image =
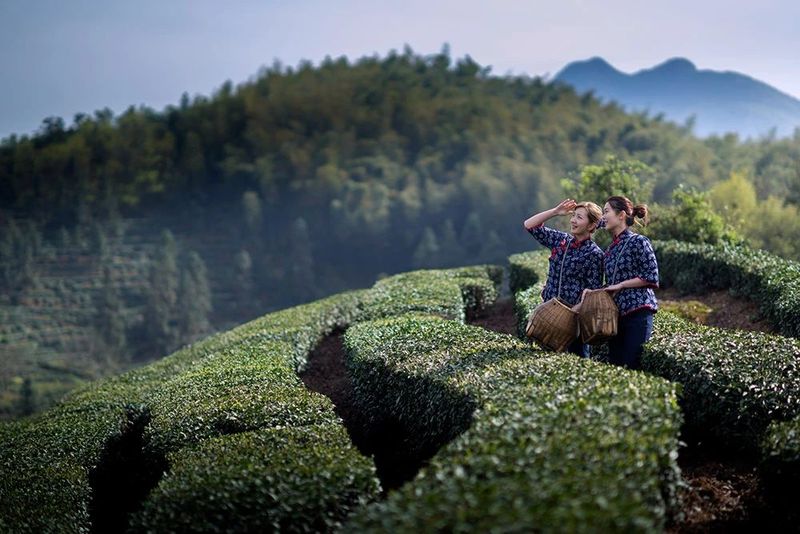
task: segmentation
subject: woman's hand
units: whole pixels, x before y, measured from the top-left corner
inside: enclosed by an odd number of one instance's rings
[[[556,215],[565,215],[570,213],[575,210],[577,203],[572,199],[565,199],[558,205],[554,209]]]
[[[586,296],[590,293],[594,291],[594,290],[587,288],[582,291],[580,302],[582,303]]]

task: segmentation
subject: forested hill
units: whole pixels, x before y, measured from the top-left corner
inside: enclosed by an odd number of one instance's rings
[[[350,62],[340,59],[293,67],[272,66],[242,85],[225,84],[210,97],[183,97],[178,105],[159,111],[132,108],[115,118],[108,110],[77,116],[69,125],[57,117],[45,120],[37,136],[6,138],[0,145],[0,342],[6,361],[27,361],[34,352],[41,368],[44,348],[55,351],[58,366],[72,366],[73,355],[100,354],[100,367],[110,353],[145,358],[163,355],[213,329],[224,328],[269,311],[351,288],[370,286],[379,275],[412,269],[498,261],[533,244],[519,223],[534,211],[550,206],[564,195],[561,181],[586,164],[604,162],[609,154],[646,163],[653,168],[636,200],[667,202],[678,183],[707,189],[737,169],[747,172],[760,198],[800,199],[800,139],[742,143],[734,136],[698,140],[685,128],[656,117],[630,113],[567,88],[524,77],[497,77],[469,58],[453,61],[447,52],[425,57],[407,51]],[[12,370],[0,375],[0,385],[26,375]]]
[[[683,131],[662,121],[624,114],[619,109],[533,79],[495,77],[468,58],[452,64],[448,55],[421,57],[408,53],[350,63],[345,60],[327,61],[318,67],[267,68],[254,80],[236,87],[227,82],[210,98],[184,96],[179,105],[160,112],[132,108],[117,118],[107,111],[77,116],[69,127],[60,118],[47,119],[35,138],[6,138],[0,152],[1,207],[18,215],[31,215],[51,229],[106,215],[119,208],[129,215],[155,205],[185,206],[189,201],[202,204],[239,200],[244,191],[255,191],[273,215],[303,215],[315,221],[329,220],[342,231],[354,228],[381,233],[389,221],[411,223],[413,235],[420,233],[421,213],[462,217],[465,209],[476,209],[487,217],[528,210],[538,201],[556,198],[563,173],[611,152],[659,164],[664,192],[679,180],[708,181],[713,177],[708,170],[711,155]]]
[[[453,63],[446,53],[423,58],[408,51],[383,58],[366,58],[350,65],[345,59],[292,68],[272,67],[238,88],[226,82],[212,97],[183,98],[180,105],[160,112],[133,108],[116,118],[106,111],[76,118],[68,128],[60,119],[47,119],[37,137],[6,139],[0,150],[0,208],[9,215],[34,221],[47,240],[77,226],[88,229],[119,217],[146,217],[159,225],[194,232],[230,232],[249,254],[253,272],[267,273],[262,283],[274,304],[279,293],[303,290],[268,277],[281,275],[288,256],[295,256],[289,271],[306,270],[309,252],[317,265],[344,267],[348,278],[337,286],[303,282],[305,293],[277,299],[282,306],[350,285],[369,283],[375,273],[400,271],[418,264],[490,260],[528,244],[517,231],[521,217],[556,200],[561,194],[560,179],[584,163],[602,160],[609,152],[658,165],[655,199],[666,199],[677,182],[706,186],[728,171],[710,149],[681,129],[658,119],[626,114],[616,107],[534,79],[494,77],[469,58]]]

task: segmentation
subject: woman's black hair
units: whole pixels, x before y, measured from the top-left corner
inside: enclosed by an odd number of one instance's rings
[[[632,226],[637,218],[641,219],[641,223],[644,227],[649,221],[649,211],[646,204],[642,204],[634,206],[632,202],[627,198],[623,196],[611,196],[606,201],[616,213],[623,212],[626,214],[626,226]]]

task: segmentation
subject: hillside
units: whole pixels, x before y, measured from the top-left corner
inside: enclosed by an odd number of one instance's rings
[[[738,525],[784,528],[791,523],[796,490],[800,377],[800,343],[793,337],[702,327],[665,312],[658,313],[654,335],[643,358],[644,373],[629,371],[596,361],[546,352],[511,335],[477,327],[496,302],[507,278],[519,323],[537,303],[548,256],[537,252],[511,256],[508,269],[486,266],[408,272],[384,279],[369,287],[270,314],[197,343],[148,366],[81,388],[47,413],[0,426],[0,528],[28,533],[46,528],[83,530],[330,531],[340,528],[362,531],[564,528],[577,531],[604,530],[723,529]],[[800,280],[796,264],[751,249],[656,242],[664,283],[687,291],[708,285],[708,273],[726,273],[712,279],[719,286],[750,294],[778,330],[789,336],[798,336]],[[757,493],[722,517],[709,516],[697,475],[713,464],[716,474],[758,472],[749,489]],[[339,396],[336,401],[306,388],[320,351],[341,352]],[[681,490],[682,469],[690,484]]]
[[[691,117],[695,118],[694,131],[701,136],[735,133],[742,138],[755,138],[769,134],[773,128],[778,137],[794,136],[795,129],[800,127],[800,100],[742,73],[701,70],[685,58],[674,58],[654,67],[629,74],[620,72],[601,58],[570,63],[555,76],[555,80],[569,85],[582,93],[589,91],[604,101],[614,101],[630,111],[647,111],[652,115],[663,113],[667,119],[683,124]]]
[[[72,123],[49,117],[35,136],[12,136],[0,144],[0,357],[7,363],[0,373],[0,419],[46,408],[75,385],[162,357],[208,334],[276,310],[369,284],[388,274],[416,269],[496,262],[531,245],[518,221],[558,201],[565,192],[563,181],[574,184],[586,166],[638,160],[650,166],[637,174],[636,201],[669,205],[678,185],[706,191],[738,171],[751,179],[752,199],[742,202],[759,214],[730,213],[731,221],[758,221],[759,244],[789,257],[796,255],[796,240],[778,238],[800,232],[792,227],[800,195],[800,139],[744,143],[733,137],[699,140],[686,129],[660,118],[631,113],[565,87],[525,77],[498,77],[468,57],[455,60],[445,53],[423,57],[406,50],[352,62],[341,59],[289,67],[274,65],[238,86],[227,82],[210,96],[188,97],[161,111],[135,107],[116,117],[106,110],[75,117]]]

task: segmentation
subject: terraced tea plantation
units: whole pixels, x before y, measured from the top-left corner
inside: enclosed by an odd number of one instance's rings
[[[517,337],[469,324],[497,302],[504,277],[508,278],[519,325],[538,302],[548,257],[537,252],[511,256],[508,268],[485,266],[409,272],[381,280],[371,288],[338,295],[268,315],[185,348],[153,364],[81,388],[46,413],[0,426],[0,532],[256,532],[567,531],[572,532],[681,530],[686,513],[685,486],[679,464],[687,433],[753,460],[764,486],[760,490],[781,525],[789,525],[800,476],[800,343],[794,338],[800,330],[800,272],[798,265],[744,249],[714,249],[675,243],[655,243],[665,283],[694,290],[714,284],[752,296],[785,337],[701,327],[666,312],[657,313],[654,336],[646,347],[643,372],[632,372],[595,360],[543,351]],[[347,400],[337,403],[305,386],[321,346],[340,354]],[[401,464],[404,476],[388,477],[385,464]]]

